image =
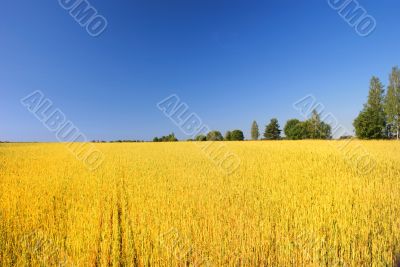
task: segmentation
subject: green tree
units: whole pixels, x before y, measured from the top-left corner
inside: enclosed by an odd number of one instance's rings
[[[258,140],[259,136],[260,136],[259,129],[258,125],[256,121],[253,121],[251,128],[251,136],[252,140]]]
[[[368,100],[363,109],[353,123],[357,137],[361,139],[382,139],[386,137],[385,132],[386,125],[384,107],[384,91],[383,86],[379,79],[375,76],[371,78],[369,91]]]
[[[201,134],[200,134],[196,136],[195,139],[197,141],[206,141],[207,139],[207,137],[205,135]]]
[[[312,125],[310,121],[308,119],[307,121],[303,121],[296,125],[294,129],[294,134],[296,138],[294,139],[298,140],[307,139],[311,139],[311,133]]]
[[[320,139],[320,129],[321,122],[320,117],[317,111],[315,109],[312,112],[310,120],[309,118],[310,125],[309,130],[311,139]]]
[[[324,122],[321,122],[320,129],[320,139],[331,139],[332,137],[332,129],[330,125]]]
[[[311,139],[331,139],[331,126],[325,122],[321,121],[319,114],[313,110],[312,116],[310,119],[302,122],[297,119],[288,120],[284,128],[284,132],[287,138],[292,140]]]
[[[229,140],[234,141],[243,141],[244,139],[244,135],[242,131],[240,130],[233,130],[231,133],[231,139]]]
[[[232,135],[231,131],[227,131],[225,135],[225,136],[224,140],[229,141],[231,141],[231,135]]]
[[[169,139],[167,141],[171,142],[175,142],[179,140],[176,138],[174,133],[173,133],[171,134],[167,137]]]
[[[299,128],[301,127],[297,126],[301,123],[298,119],[291,119],[287,121],[284,127],[284,133],[287,138],[287,139],[294,140],[302,139],[301,135],[299,135]]]
[[[207,135],[207,141],[222,141],[223,139],[223,138],[222,134],[218,131],[217,131],[213,130],[215,131],[210,131]]]
[[[314,139],[330,139],[331,137],[331,126],[322,121],[321,121],[319,113],[315,110],[314,111],[313,109],[311,118],[307,121],[309,121],[308,130],[309,134],[309,138]]]
[[[385,99],[384,108],[386,115],[387,123],[389,127],[388,132],[389,137],[396,136],[397,141],[399,139],[400,123],[400,71],[398,67],[393,67],[390,75],[389,76],[389,84],[387,92]]]
[[[153,140],[153,142],[175,142],[179,140],[176,138],[174,133],[172,133],[167,136],[162,136],[161,138],[155,137]],[[122,142],[122,140],[121,140],[118,142]]]
[[[280,139],[281,130],[279,129],[280,127],[276,118],[272,118],[270,122],[266,127],[264,134],[265,139],[270,140],[276,140]]]

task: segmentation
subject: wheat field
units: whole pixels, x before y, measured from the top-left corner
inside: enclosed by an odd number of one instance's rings
[[[66,149],[64,144],[0,144],[0,266],[280,266],[393,266],[400,251],[400,143],[393,141],[352,141],[365,148],[377,162],[370,172],[360,173],[349,158],[331,141],[259,141],[255,142],[229,142],[223,143],[242,160],[239,168],[228,176],[192,142],[165,143],[108,143],[95,145],[105,154],[105,162],[94,171],[90,171]]]

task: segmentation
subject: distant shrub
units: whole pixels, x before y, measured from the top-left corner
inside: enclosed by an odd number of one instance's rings
[[[223,139],[223,138],[222,134],[218,131],[217,131],[213,130],[215,131],[210,131],[207,135],[207,141],[222,141]]]
[[[242,131],[240,130],[233,130],[231,133],[231,139],[229,140],[234,141],[243,141],[244,139],[244,135]]]
[[[200,134],[201,135],[197,135],[195,138],[196,141],[206,141],[207,139],[208,138],[204,135]]]
[[[175,137],[174,133],[171,133],[171,134],[167,136],[163,136],[159,138],[157,137],[153,138],[153,142],[175,142],[179,140]]]
[[[227,131],[224,138],[225,141],[231,141],[232,135],[231,131]]]

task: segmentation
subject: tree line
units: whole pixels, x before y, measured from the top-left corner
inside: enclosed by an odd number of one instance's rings
[[[153,142],[175,142],[179,140],[176,138],[174,133],[172,133],[166,136],[159,137],[155,137],[153,140]]]
[[[356,136],[361,139],[399,139],[400,123],[400,71],[398,67],[393,67],[389,77],[389,83],[385,94],[385,89],[379,78],[375,76],[371,77],[369,92],[367,101],[357,117],[353,123],[355,130]]]
[[[363,108],[353,122],[356,136],[360,139],[400,139],[400,69],[395,65],[389,75],[389,84],[386,91],[384,86],[378,77],[373,76],[370,81],[369,91],[367,100]],[[282,131],[276,118],[271,119],[266,126],[261,140],[277,140],[286,139],[291,140],[314,139],[332,139],[332,129],[330,125],[322,121],[318,112],[313,110],[310,118],[304,121],[296,119],[291,119],[287,121],[283,129],[285,137],[281,136]],[[194,140],[190,139],[187,141],[240,141],[244,140],[244,133],[240,130],[227,131],[224,136],[218,130],[214,130],[204,135],[203,134],[196,136]],[[251,136],[251,140],[260,140],[260,135],[259,127],[256,121],[253,121],[250,132]],[[172,135],[156,138],[152,141],[160,142],[179,141],[172,133]],[[352,138],[352,136],[343,136],[339,139],[345,139]]]
[[[292,119],[288,120],[284,128],[285,137],[280,136],[282,132],[278,121],[276,118],[272,118],[266,126],[261,140],[276,140],[287,139],[291,140],[312,139],[331,139],[331,126],[322,121],[319,114],[314,110],[312,113],[311,118],[305,121],[301,121],[297,119]],[[206,134],[199,134],[193,139],[189,139],[186,141],[243,141],[245,138],[242,130],[236,129],[235,130],[227,131],[223,137],[221,132],[217,130],[213,130]],[[260,134],[259,127],[256,121],[253,121],[251,127],[251,140],[260,140]],[[178,141],[178,140],[173,133],[171,134],[160,138],[156,137],[152,140],[155,142],[169,142]]]

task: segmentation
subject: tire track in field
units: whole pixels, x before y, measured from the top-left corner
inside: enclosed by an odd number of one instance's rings
[[[129,244],[127,244],[129,249],[131,249],[132,253],[132,258],[130,262],[128,262],[134,266],[139,266],[139,261],[136,248],[135,245],[135,241],[134,237],[131,216],[130,218],[131,212],[128,196],[127,189],[127,184],[125,179],[125,175],[120,176],[124,178],[121,179],[121,191],[123,196],[124,204],[125,216],[124,216],[127,226],[126,232],[126,236],[127,240],[132,240],[132,246],[133,247],[129,248]]]
[[[140,263],[137,250],[135,244],[133,225],[134,225],[131,219],[131,210],[128,189],[128,185],[125,173],[122,168],[118,174],[119,178],[115,179],[112,186],[113,188],[109,197],[104,198],[100,206],[100,211],[98,236],[96,242],[95,256],[93,257],[94,266],[140,266]],[[106,206],[111,208],[107,210]]]
[[[99,228],[99,233],[98,238],[96,242],[96,245],[95,266],[101,266],[101,262],[102,250],[101,246],[103,241],[103,239],[102,235],[104,230],[104,219],[105,215],[104,208],[104,200],[103,200],[100,205],[100,209]]]
[[[112,266],[112,262],[113,240],[113,226],[114,214],[114,210],[112,207],[113,203],[114,205],[113,197],[112,195],[111,199],[110,204],[111,202],[111,209],[109,221],[109,229],[110,233],[109,238],[109,243],[110,241],[109,247],[107,253],[107,266]]]
[[[118,181],[117,186],[117,229],[118,237],[117,235],[118,255],[118,265],[121,266],[126,266],[126,256],[124,252],[124,235],[125,231],[124,231],[122,214],[123,212],[121,196],[121,190],[122,192],[121,185],[121,181]]]

